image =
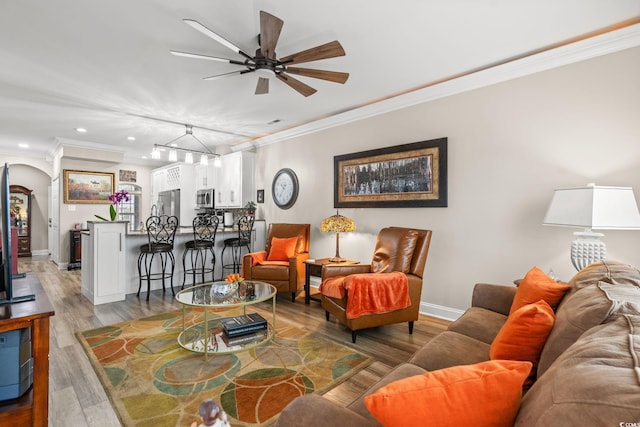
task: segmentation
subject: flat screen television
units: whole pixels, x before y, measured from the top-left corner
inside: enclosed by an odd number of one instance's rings
[[[1,224],[2,240],[2,275],[0,279],[0,297],[4,292],[4,297],[0,299],[0,304],[9,304],[27,301],[33,301],[36,297],[33,295],[14,296],[13,291],[12,272],[11,263],[12,259],[11,246],[11,224],[10,201],[9,169],[9,165],[5,163],[1,178],[0,189],[0,210],[2,218]]]

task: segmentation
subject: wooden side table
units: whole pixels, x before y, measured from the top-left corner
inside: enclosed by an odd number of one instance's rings
[[[315,298],[310,295],[310,280],[311,276],[321,277],[322,267],[325,265],[346,265],[359,264],[359,261],[347,260],[338,263],[334,263],[330,262],[330,258],[321,258],[323,259],[307,260],[305,262],[305,282],[304,286],[305,296],[305,304],[310,304],[310,300],[319,301],[319,299]]]

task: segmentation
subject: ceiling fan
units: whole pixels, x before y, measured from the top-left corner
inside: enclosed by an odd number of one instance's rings
[[[245,60],[237,60],[172,50],[171,53],[177,56],[223,62],[244,67],[244,69],[207,77],[203,80],[212,80],[224,77],[255,72],[259,77],[256,88],[255,94],[267,94],[269,90],[269,78],[274,76],[307,98],[317,90],[290,75],[292,74],[344,84],[349,77],[348,73],[296,67],[290,65],[337,57],[345,55],[345,51],[337,40],[277,59],[275,50],[283,24],[282,20],[264,11],[260,11],[260,33],[258,37],[259,48],[255,51],[255,56],[251,56],[234,44],[193,19],[182,19],[185,23],[221,44],[242,56]]]

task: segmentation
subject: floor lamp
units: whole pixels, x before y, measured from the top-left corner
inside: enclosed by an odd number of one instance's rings
[[[544,219],[543,224],[572,227],[583,227],[585,231],[573,233],[576,237],[571,246],[571,260],[575,269],[579,270],[594,262],[606,259],[606,244],[600,239],[605,235],[592,230],[640,230],[640,216],[632,187],[620,187],[598,186],[591,184],[586,187],[556,189]]]

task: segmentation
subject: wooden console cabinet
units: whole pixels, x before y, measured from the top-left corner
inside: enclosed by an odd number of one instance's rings
[[[54,310],[35,273],[27,273],[26,278],[13,279],[13,292],[14,296],[34,294],[36,300],[0,306],[0,332],[26,328],[31,327],[31,339],[33,370],[33,384],[27,393],[20,398],[0,402],[0,426],[21,426],[47,427],[48,423],[49,360],[50,317],[54,315]]]

